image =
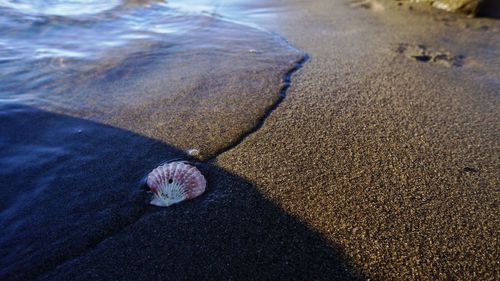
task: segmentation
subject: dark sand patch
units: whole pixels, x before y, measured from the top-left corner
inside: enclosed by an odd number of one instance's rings
[[[361,274],[353,270],[343,256],[342,251],[268,199],[251,183],[212,164],[197,164],[208,179],[208,191],[199,198],[168,208],[159,208],[147,205],[149,196],[140,182],[148,171],[169,158],[188,157],[181,150],[131,132],[81,119],[47,112],[25,106],[11,105],[2,107],[0,122],[0,142],[10,144],[0,150],[0,175],[7,189],[2,197],[0,213],[0,279],[5,280],[235,280],[275,279],[298,280],[364,280]],[[25,165],[16,165],[9,168],[10,161],[22,161]],[[24,154],[27,146],[32,153]]]
[[[415,60],[421,62],[429,62],[448,67],[459,67],[463,66],[465,60],[465,56],[461,55],[453,55],[447,51],[437,51],[431,50],[424,45],[413,45],[402,43],[398,45],[396,50],[398,53],[403,54],[407,57]]]

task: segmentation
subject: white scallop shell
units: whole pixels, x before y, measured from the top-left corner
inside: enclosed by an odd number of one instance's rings
[[[172,162],[160,166],[153,170],[148,176],[147,183],[154,195],[150,203],[151,204],[157,206],[164,207],[197,197],[205,191],[206,187],[206,180],[199,170],[195,167],[182,162]]]

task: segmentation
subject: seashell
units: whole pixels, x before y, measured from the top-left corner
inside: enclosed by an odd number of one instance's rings
[[[154,194],[150,204],[161,207],[165,207],[187,200],[192,199],[202,194],[206,188],[206,180],[200,171],[195,167],[183,162],[172,162],[160,166],[150,172],[147,178],[147,184]]]
[[[196,149],[189,149],[187,152],[188,155],[195,157],[199,157],[200,155],[200,150]]]

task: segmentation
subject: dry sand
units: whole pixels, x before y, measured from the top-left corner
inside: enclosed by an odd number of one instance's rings
[[[238,146],[217,158],[217,165],[249,180],[268,198],[318,232],[333,245],[338,245],[357,268],[368,278],[383,280],[499,280],[499,200],[500,62],[500,22],[488,19],[473,19],[405,4],[401,6],[391,1],[352,5],[345,1],[308,0],[304,1],[274,1],[276,6],[285,5],[277,22],[263,21],[264,26],[280,33],[311,56],[310,60],[293,78],[293,83],[284,102],[267,120],[262,128]]]

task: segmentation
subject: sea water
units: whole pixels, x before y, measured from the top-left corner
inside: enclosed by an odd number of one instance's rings
[[[282,97],[290,73],[305,56],[284,39],[255,25],[250,19],[254,16],[273,15],[269,10],[238,9],[232,2],[256,3],[253,1],[226,1],[206,0],[186,1],[108,0],[0,0],[0,192],[0,280],[30,280],[43,276],[67,261],[86,252],[140,218],[146,212],[148,195],[140,183],[146,173],[167,159],[187,157],[187,151],[195,148],[203,159],[214,157],[251,132]]]

